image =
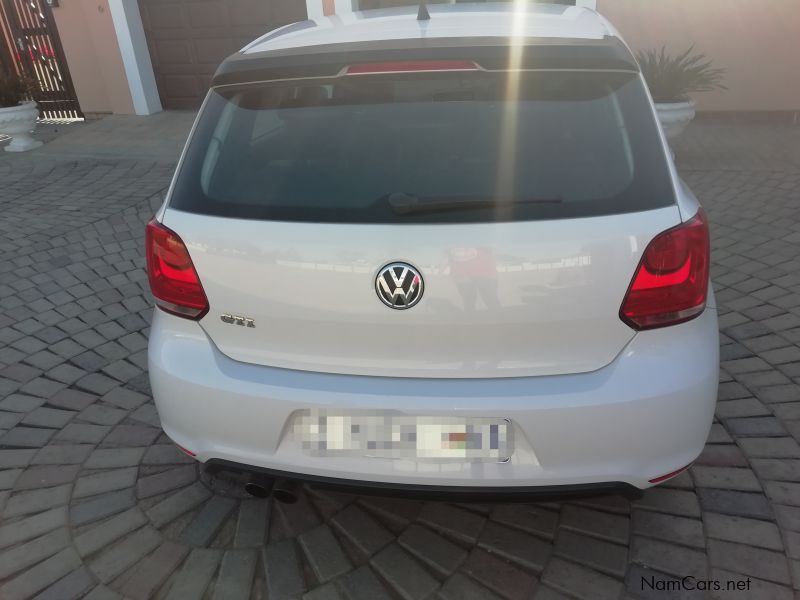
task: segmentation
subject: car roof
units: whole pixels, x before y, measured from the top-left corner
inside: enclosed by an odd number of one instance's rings
[[[598,40],[618,35],[605,19],[592,10],[580,7],[556,4],[496,2],[490,3],[428,5],[430,20],[420,21],[416,19],[418,6],[409,6],[363,11],[357,11],[295,23],[266,34],[245,47],[241,52],[247,54],[314,46],[434,38],[509,38],[518,37],[569,40]]]
[[[498,70],[508,68],[510,51],[521,44],[517,69],[601,69],[639,71],[638,64],[628,48],[605,19],[592,10],[573,6],[516,2],[502,3],[435,5],[429,6],[430,20],[417,20],[417,6],[353,12],[291,24],[264,35],[224,61],[213,76],[212,87],[312,77],[337,77],[351,65],[364,62],[442,59],[476,60],[483,69]]]

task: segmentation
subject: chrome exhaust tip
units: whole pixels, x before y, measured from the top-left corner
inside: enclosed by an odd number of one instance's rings
[[[302,484],[296,480],[288,480],[283,479],[276,481],[272,489],[272,497],[277,501],[286,504],[293,504],[297,502],[299,490]]]
[[[261,476],[255,476],[244,485],[245,492],[254,497],[259,498],[268,498],[274,486],[274,481],[269,478]]]

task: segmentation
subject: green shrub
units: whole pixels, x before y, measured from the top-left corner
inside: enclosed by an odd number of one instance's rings
[[[659,50],[649,50],[638,54],[637,59],[640,64],[642,72],[655,102],[659,103],[682,102],[689,101],[691,93],[727,89],[722,83],[725,70],[720,68],[713,68],[711,61],[702,54],[693,54],[694,45],[677,56],[668,55],[664,47]]]
[[[0,107],[12,107],[16,106],[22,101],[33,99],[33,95],[38,88],[38,84],[35,79],[25,76],[20,77],[14,74],[10,74],[0,71]]]

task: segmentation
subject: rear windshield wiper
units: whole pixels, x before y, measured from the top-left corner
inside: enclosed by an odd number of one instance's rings
[[[400,192],[387,195],[387,201],[393,212],[398,215],[405,215],[414,213],[482,209],[508,209],[515,205],[534,204],[558,204],[563,201],[561,197],[525,198],[516,198],[509,202],[499,201],[493,198],[464,196],[460,197],[423,198]]]

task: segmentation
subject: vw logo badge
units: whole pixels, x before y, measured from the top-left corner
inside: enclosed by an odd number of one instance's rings
[[[424,285],[421,275],[417,269],[407,263],[397,262],[386,265],[380,270],[376,278],[375,285],[377,295],[383,303],[391,308],[401,310],[410,308],[417,304],[423,295]]]

